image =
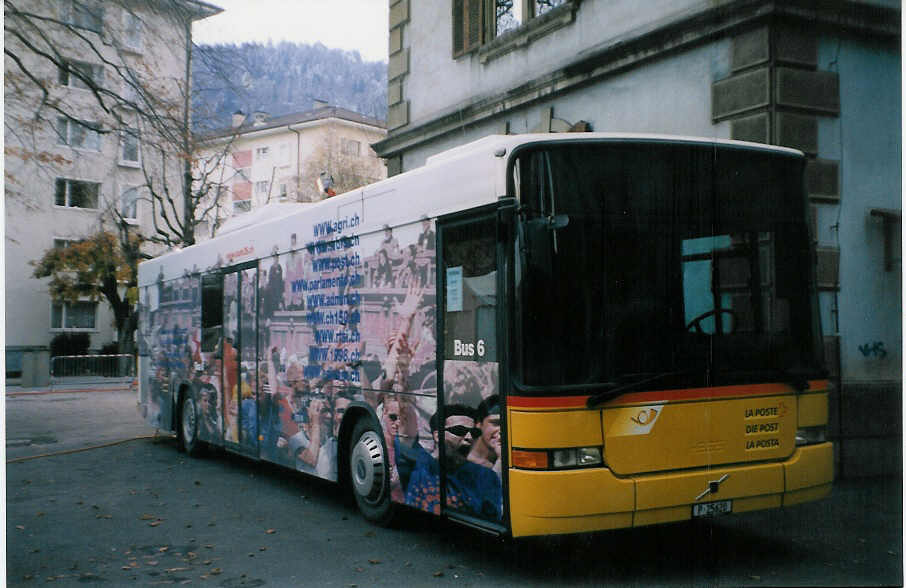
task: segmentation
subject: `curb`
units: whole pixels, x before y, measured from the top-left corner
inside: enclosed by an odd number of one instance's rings
[[[132,385],[104,388],[69,388],[45,389],[25,390],[11,391],[7,390],[5,396],[8,397],[27,396],[56,394],[71,393],[108,392],[132,391],[134,389]]]

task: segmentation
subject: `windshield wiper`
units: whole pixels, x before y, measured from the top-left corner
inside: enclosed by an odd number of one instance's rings
[[[606,391],[615,387],[619,386],[619,383],[613,382],[606,382],[582,384],[556,385],[545,386],[543,385],[526,385],[513,378],[512,383],[513,387],[520,392],[535,393],[543,393],[558,392],[569,393],[590,390],[602,389]]]
[[[594,408],[627,392],[649,383],[669,377],[689,374],[693,372],[689,370],[680,370],[682,371],[663,372],[650,377],[644,378],[620,385],[616,383],[609,389],[592,396],[586,401],[586,408]]]
[[[799,392],[810,389],[809,378],[827,378],[827,370],[811,370],[791,368],[791,369],[782,369],[778,370],[780,376],[784,382],[790,385]]]

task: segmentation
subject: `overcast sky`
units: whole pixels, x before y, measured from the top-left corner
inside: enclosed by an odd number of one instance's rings
[[[388,0],[205,0],[224,9],[224,13],[196,22],[193,27],[193,40],[199,44],[206,44],[254,41],[287,41],[311,44],[319,42],[330,48],[359,51],[363,59],[369,61],[388,61]]]

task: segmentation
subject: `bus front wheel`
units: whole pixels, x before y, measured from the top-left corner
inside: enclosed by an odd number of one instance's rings
[[[390,497],[390,474],[386,448],[380,432],[370,419],[363,418],[356,423],[351,438],[349,450],[349,469],[352,491],[359,509],[367,520],[385,527],[391,522],[394,514],[394,506]]]
[[[190,392],[184,394],[180,405],[178,435],[179,448],[191,456],[198,455],[200,448],[200,443],[198,439],[198,417],[195,400]]]

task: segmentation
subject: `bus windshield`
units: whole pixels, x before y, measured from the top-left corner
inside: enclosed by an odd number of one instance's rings
[[[822,361],[802,175],[803,160],[792,155],[725,146],[634,141],[543,146],[519,153],[513,165],[514,188],[520,205],[516,248],[515,372],[524,386],[550,389],[595,384],[614,386],[643,381],[656,388],[693,387],[820,376]]]

